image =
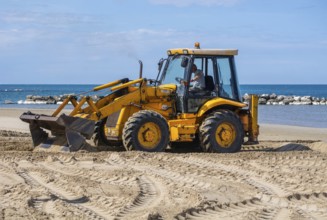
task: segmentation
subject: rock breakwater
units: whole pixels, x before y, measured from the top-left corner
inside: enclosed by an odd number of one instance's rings
[[[259,104],[262,105],[326,105],[326,98],[322,98],[309,96],[297,96],[293,95],[289,96],[285,95],[277,95],[274,93],[272,94],[264,94],[258,95],[259,97]],[[249,102],[250,97],[251,96],[247,93],[243,95],[243,101],[245,102]]]
[[[277,95],[274,93],[272,94],[262,94],[258,95],[259,97],[259,105],[327,105],[327,99],[318,97],[308,96],[285,95]],[[25,100],[21,100],[16,103],[21,104],[60,104],[69,96],[71,96],[75,94],[66,94],[58,96],[49,96],[27,95]],[[248,103],[250,98],[249,94],[245,93],[242,98],[244,103]],[[103,97],[95,95],[91,96],[92,100],[96,101]],[[14,104],[11,100],[6,100],[3,104]]]
[[[69,96],[74,96],[74,94],[63,94],[65,95],[55,96],[44,96],[32,95],[28,95],[26,96],[26,100],[22,100],[18,101],[18,104],[62,104],[63,101]],[[100,99],[102,97],[96,96],[91,96],[92,100],[96,101]]]

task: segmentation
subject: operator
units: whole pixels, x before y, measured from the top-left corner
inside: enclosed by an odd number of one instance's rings
[[[192,66],[192,73],[194,73],[194,77],[189,81],[192,82],[193,82],[193,86],[189,89],[192,91],[201,91],[205,89],[205,80],[203,72],[201,70],[197,69],[197,67],[194,63]]]

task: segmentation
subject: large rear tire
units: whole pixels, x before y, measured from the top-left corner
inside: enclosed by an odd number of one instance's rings
[[[168,144],[169,140],[169,132],[168,125],[165,119],[159,113],[152,111],[146,110],[142,110],[132,115],[125,124],[123,131],[123,145],[127,151],[135,150],[151,152],[159,152],[164,151]]]
[[[107,137],[107,129],[106,125],[108,117],[98,121],[95,126],[95,130],[93,138],[93,141],[96,147],[97,146],[100,150],[115,151],[119,151],[123,150],[122,143],[119,141],[109,140]]]
[[[232,153],[240,151],[243,141],[244,136],[244,132],[242,124],[238,116],[234,112],[227,110],[220,110],[213,113],[206,118],[203,122],[200,127],[200,140],[201,146],[204,152],[228,153]]]

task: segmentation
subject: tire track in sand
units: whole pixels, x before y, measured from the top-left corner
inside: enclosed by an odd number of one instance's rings
[[[127,188],[135,187],[137,184],[137,178],[127,173],[120,173],[113,177],[108,176],[108,171],[102,166],[100,170],[96,172],[94,168],[90,162],[90,168],[80,168],[79,165],[80,161],[75,158],[72,164],[70,159],[61,157],[60,158],[56,158],[52,158],[48,158],[46,162],[41,162],[39,165],[46,170],[47,173],[53,173],[53,175],[60,175],[63,179],[69,183],[76,182],[89,182],[90,185],[98,186],[96,190],[92,189],[92,192],[89,197],[89,201],[83,205],[107,217],[112,218],[117,215],[119,209],[120,209],[131,199],[127,199],[122,196],[107,195],[103,190],[102,185],[106,185],[111,188],[113,188],[109,186],[117,186]],[[66,186],[62,184],[58,185],[59,189]],[[65,161],[65,164],[62,164],[62,161]],[[88,188],[83,189],[88,191]],[[69,185],[65,187],[69,188]],[[88,184],[84,185],[84,187]]]
[[[162,199],[161,186],[158,186],[157,183],[147,176],[144,176],[144,175],[137,178],[137,181],[140,188],[140,191],[132,203],[124,207],[115,218],[116,219],[130,219],[143,216],[144,218],[147,217],[149,209],[151,210],[152,207],[156,207]]]
[[[187,163],[197,164],[200,167],[215,168],[213,169],[223,170],[237,177],[237,181],[243,182],[255,187],[261,191],[256,197],[262,204],[262,207],[271,207],[269,212],[264,212],[265,219],[288,219],[292,213],[289,210],[297,213],[304,217],[317,218],[326,217],[326,205],[322,208],[317,208],[323,204],[327,204],[327,193],[316,193],[301,195],[297,194],[293,195],[289,192],[285,188],[275,184],[271,181],[264,180],[253,170],[249,171],[237,166],[233,165],[218,164],[203,160],[199,158],[189,158],[186,160],[183,158],[178,158]],[[191,213],[197,213],[190,218],[202,218],[207,215],[211,218],[227,217],[220,212],[212,212],[211,209],[204,208],[200,206],[195,208],[196,212],[194,212],[194,208],[189,209],[186,214],[183,213],[175,217],[179,219],[189,219]],[[229,210],[232,203],[226,203],[224,207],[228,207]],[[260,212],[256,211],[258,216],[262,215],[262,209]],[[293,161],[287,162],[288,163],[294,165]],[[270,170],[265,167],[261,169]],[[235,206],[239,208],[241,206],[237,205]],[[308,163],[304,163],[304,165],[308,165]],[[313,203],[309,205],[305,204]]]
[[[287,156],[281,155],[269,157],[264,161],[256,161],[257,166],[262,166],[274,167],[274,169],[280,171],[277,173],[273,173],[274,181],[285,188],[289,191],[293,193],[298,193],[298,192],[310,194],[316,191],[316,189],[327,189],[327,182],[325,181],[327,178],[327,165],[324,156],[320,154],[303,154],[301,155],[285,155]]]
[[[40,216],[44,216],[45,213],[50,216],[53,214],[56,216],[62,216],[63,212],[58,210],[54,207],[52,211],[50,213],[46,206],[49,203],[57,202],[55,203],[58,204],[57,196],[54,195],[49,192],[48,189],[42,186],[31,177],[28,175],[26,171],[22,169],[17,167],[17,163],[13,169],[16,175],[17,175],[21,178],[22,178],[25,183],[24,187],[23,189],[19,189],[15,188],[15,195],[11,195],[11,199],[19,200],[23,201],[27,201],[27,206],[33,210],[28,211],[28,209],[26,210],[32,219],[36,219],[32,216],[39,216],[35,213],[39,213]],[[36,195],[32,196],[30,195],[31,191],[34,191]],[[37,196],[35,199],[35,196],[40,194],[44,194],[41,197]],[[16,194],[23,194],[23,197],[18,195]],[[30,214],[34,212],[34,215]]]
[[[115,219],[125,219],[140,218],[145,219],[149,217],[151,210],[157,208],[164,199],[164,195],[166,194],[166,189],[161,182],[156,177],[152,176],[150,170],[151,166],[141,166],[132,162],[123,159],[118,153],[113,153],[105,160],[107,164],[115,166],[118,165],[127,169],[132,169],[141,172],[141,176],[137,177],[137,182],[140,190],[138,194],[132,202],[124,207],[118,214]]]
[[[49,196],[54,199],[48,200],[43,200],[45,203],[49,201],[54,201],[59,200],[65,204],[64,206],[69,208],[73,213],[78,210],[81,216],[84,216],[88,218],[97,219],[101,219],[112,218],[112,216],[107,213],[102,211],[90,204],[89,199],[83,195],[76,195],[73,193],[65,190],[61,187],[57,187],[53,182],[48,182],[50,181],[43,178],[38,172],[34,171],[29,171],[26,169],[16,168],[16,173],[20,176],[25,180],[26,184],[30,185],[33,188],[38,188],[42,187],[49,192]],[[33,202],[37,204],[36,208],[42,207],[43,212],[49,212],[49,205],[41,204],[42,200],[38,199],[36,203],[35,199]],[[52,210],[57,210],[52,205],[51,209]],[[67,211],[68,210],[58,208],[58,210],[63,210]],[[56,204],[52,203],[51,205]]]
[[[30,134],[26,133],[12,131],[0,130],[0,151],[14,151],[18,150],[23,151],[28,151],[33,150],[33,146]]]
[[[143,177],[151,179],[154,185],[157,190],[157,195],[159,192],[161,196],[157,196],[155,202],[152,202],[152,205],[144,207],[143,203],[138,204],[141,206],[142,210],[146,208],[148,215],[152,208],[152,211],[159,207],[159,205],[168,201],[175,201],[174,198],[169,197],[170,194],[177,195],[178,197],[179,203],[183,203],[185,198],[179,197],[177,190],[178,191],[189,192],[183,187],[189,188],[195,191],[199,190],[206,189],[211,185],[209,184],[198,180],[193,177],[187,176],[177,172],[172,171],[167,167],[164,169],[160,168],[161,165],[151,164],[152,159],[156,160],[157,156],[150,159],[148,157],[145,163],[143,159],[137,162],[133,160],[127,160],[123,158],[118,154],[114,153],[109,156],[105,161],[111,165],[118,165],[128,170],[132,169],[133,170],[141,172]],[[159,158],[165,160],[165,157],[160,155]],[[138,201],[138,196],[134,201]],[[169,195],[168,193],[168,187],[170,190]],[[119,216],[124,217],[123,214]],[[151,200],[152,198],[147,199]],[[148,195],[147,193],[144,195]],[[140,207],[136,207],[139,209]],[[145,216],[142,217],[145,218]]]
[[[5,210],[11,210],[15,207],[20,206],[21,201],[27,201],[30,197],[30,186],[26,185],[25,181],[20,175],[16,173],[15,168],[16,164],[12,162],[7,163],[2,161],[0,163],[0,197],[1,195],[0,204],[0,219],[12,218],[5,214]],[[21,210],[24,210],[24,214],[19,215],[22,218],[28,218],[33,219],[36,214],[32,215],[33,209],[27,206],[21,207]]]
[[[194,208],[191,208],[175,216],[174,218],[179,220],[190,219],[203,219],[214,220],[218,218],[216,217],[223,218],[244,219],[243,213],[246,213],[257,210],[262,209],[263,205],[257,198],[250,198],[252,199],[242,201],[240,202],[224,204],[219,203],[216,201],[206,201],[202,203],[198,206]]]
[[[118,164],[121,166],[126,166],[126,167],[153,175],[154,177],[159,176],[166,180],[167,184],[171,186],[172,185],[177,185],[180,187],[186,187],[197,190],[205,190],[210,188],[211,184],[200,180],[203,177],[200,173],[197,177],[196,174],[192,175],[187,174],[187,175],[183,174],[183,173],[170,170],[168,166],[163,169],[158,166],[150,165],[152,164],[142,162],[142,164],[138,163],[134,163],[130,161],[125,160],[118,155],[120,154],[112,154],[106,161],[107,163],[112,164]],[[183,171],[182,169],[178,171]]]
[[[181,161],[186,163],[190,163],[198,166],[202,168],[207,168],[216,170],[220,171],[222,170],[236,178],[236,182],[237,181],[249,184],[249,185],[253,186],[262,192],[269,195],[275,195],[281,197],[288,195],[288,193],[283,189],[278,186],[275,185],[260,178],[258,174],[253,170],[245,170],[241,167],[229,164],[230,165],[225,165],[221,163],[214,163],[210,161],[207,161],[199,158],[191,157],[187,159],[178,157],[180,158],[176,158]]]
[[[118,176],[112,177],[107,177],[107,171],[103,168],[97,170],[95,173],[93,168],[78,168],[79,161],[75,159],[73,164],[69,159],[64,160],[67,164],[62,164],[62,158],[57,157],[53,158],[53,157],[47,159],[47,161],[39,164],[41,166],[45,169],[53,172],[62,174],[67,176],[71,176],[78,177],[82,179],[86,179],[100,183],[129,186],[135,185],[136,177],[126,174],[122,173]]]

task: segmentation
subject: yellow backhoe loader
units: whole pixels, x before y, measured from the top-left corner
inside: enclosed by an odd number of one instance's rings
[[[59,145],[63,150],[76,151],[82,148],[86,143],[86,139],[92,139],[96,145],[105,145],[114,150],[122,146],[128,151],[135,150],[154,152],[164,151],[168,145],[178,146],[178,143],[189,143],[198,141],[204,152],[213,152],[230,153],[239,151],[247,136],[247,143],[254,144],[258,142],[259,127],[257,117],[258,97],[253,95],[249,104],[242,103],[235,66],[234,56],[238,54],[238,50],[226,49],[200,49],[200,44],[196,43],[195,48],[188,48],[168,49],[168,58],[160,60],[158,66],[159,71],[156,79],[147,79],[142,77],[142,62],[140,68],[140,78],[135,80],[123,79],[95,87],[92,91],[108,90],[108,94],[96,102],[89,96],[83,96],[80,100],[75,96],[69,96],[52,115],[41,115],[28,112],[21,115],[20,119],[29,123],[32,139],[35,147],[49,148],[54,145]],[[69,115],[60,114],[69,102],[74,106]],[[202,87],[195,87],[196,79],[202,77]],[[200,76],[195,79],[194,72]],[[46,130],[52,131],[50,135]]]

